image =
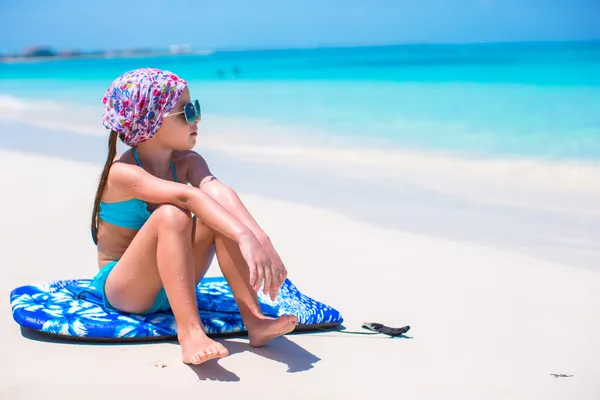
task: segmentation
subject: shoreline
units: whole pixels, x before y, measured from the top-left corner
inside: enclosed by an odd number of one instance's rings
[[[315,143],[314,138],[302,134],[300,129],[273,124],[266,125],[258,121],[218,116],[203,122],[201,132],[195,151],[208,151],[253,164],[272,164],[306,170],[321,170],[325,168],[328,174],[345,179],[362,179],[368,174],[376,174],[376,180],[400,180],[455,195],[464,195],[442,184],[449,178],[464,184],[473,183],[522,190],[535,189],[569,191],[583,195],[600,196],[600,160],[545,159],[509,156],[488,157],[476,155],[463,155],[435,150],[414,150],[397,147],[382,147],[371,141],[371,146],[361,146],[360,142],[346,142],[333,138]],[[108,138],[107,131],[102,127],[91,128],[87,115],[82,116],[80,123],[72,122],[65,126],[58,120],[27,121],[20,118],[18,106],[13,114],[0,112],[0,124],[8,128],[26,132],[29,127],[44,132],[75,138],[82,142],[104,140]],[[592,214],[600,214],[600,206],[593,208]],[[118,141],[119,148],[123,151],[128,148]],[[0,144],[9,142],[8,136]],[[285,134],[281,135],[281,129],[285,129]],[[494,201],[493,197],[483,201]],[[42,138],[51,142],[50,138]]]
[[[533,154],[495,153],[427,147],[405,147],[391,138],[377,137],[345,136],[338,132],[332,133],[326,130],[318,131],[311,128],[255,118],[223,115],[212,113],[200,124],[201,144],[220,151],[228,151],[242,155],[262,154],[299,156],[300,152],[315,154],[320,153],[327,158],[336,151],[339,158],[354,162],[359,161],[372,165],[392,162],[398,165],[396,158],[405,159],[405,162],[430,160],[440,165],[461,164],[466,168],[484,164],[501,168],[508,168],[512,166],[550,168],[580,168],[585,174],[600,173],[600,158],[551,157]],[[0,94],[0,120],[10,120],[44,129],[55,129],[59,127],[73,133],[104,137],[108,136],[97,115],[102,112],[102,104],[76,104],[62,101],[25,99],[9,94]],[[29,109],[35,109],[38,118],[31,120],[27,114]]]
[[[375,166],[357,162],[352,158],[331,149],[314,154],[288,144],[281,155],[256,142],[249,152],[242,145],[222,147],[235,141],[229,136],[211,132],[201,138],[196,148],[208,162],[213,173],[224,182],[243,193],[255,194],[286,201],[292,200],[339,213],[375,226],[461,242],[470,242],[521,253],[548,261],[555,261],[596,271],[600,262],[600,250],[594,240],[600,236],[600,194],[598,190],[597,170],[593,167],[586,175],[577,168],[567,170],[560,176],[560,168],[547,170],[539,164],[533,168],[506,168],[502,165],[493,168],[484,164],[463,164],[448,159],[442,163],[433,163],[431,158],[399,158],[387,169],[385,159],[379,156],[371,158]],[[0,137],[0,148],[32,154],[52,155],[64,159],[84,162],[96,166],[98,175],[106,158],[106,137],[71,133],[63,130],[34,128],[24,123],[0,119],[0,130],[15,133]],[[119,152],[126,150],[126,146],[120,145]]]

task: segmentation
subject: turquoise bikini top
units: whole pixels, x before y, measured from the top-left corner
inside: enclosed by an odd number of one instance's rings
[[[118,202],[108,203],[100,202],[99,207],[99,218],[111,224],[127,228],[139,230],[151,215],[146,202],[136,198],[130,200]],[[133,154],[137,164],[141,167],[141,162],[135,148],[133,148]],[[170,165],[175,182],[179,182],[172,161]]]

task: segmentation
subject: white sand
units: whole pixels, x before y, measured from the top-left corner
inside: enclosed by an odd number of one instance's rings
[[[231,354],[228,358],[192,369],[180,363],[179,347],[172,343],[137,345],[95,345],[46,342],[25,338],[10,314],[9,293],[16,286],[58,279],[88,277],[95,273],[95,249],[89,233],[90,212],[100,166],[0,150],[0,178],[2,194],[0,241],[4,250],[4,275],[0,282],[0,296],[5,300],[0,308],[0,396],[1,400],[50,398],[71,399],[113,399],[130,398],[161,399],[206,398],[308,399],[361,398],[377,396],[418,399],[600,399],[600,382],[597,376],[600,357],[600,272],[544,262],[534,258],[493,248],[388,230],[321,209],[244,194],[242,198],[272,238],[289,268],[292,281],[305,293],[341,310],[347,328],[358,331],[363,321],[377,321],[393,326],[411,325],[410,339],[392,339],[334,333],[289,335],[260,350],[251,350],[243,338],[224,341]],[[568,378],[553,378],[552,373],[574,375]]]

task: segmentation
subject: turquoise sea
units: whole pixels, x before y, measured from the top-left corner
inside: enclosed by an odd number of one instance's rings
[[[76,109],[77,105],[101,106],[100,101],[112,79],[126,70],[147,66],[170,69],[189,81],[193,96],[201,100],[204,116],[236,117],[300,129],[306,138],[320,141],[330,138],[365,145],[392,147],[428,152],[443,152],[469,156],[525,158],[600,162],[600,42],[562,42],[558,43],[517,43],[416,45],[247,51],[219,51],[204,55],[186,55],[139,58],[83,59],[0,64],[0,95],[5,99],[1,106],[6,107],[7,98],[22,101],[55,101]]]

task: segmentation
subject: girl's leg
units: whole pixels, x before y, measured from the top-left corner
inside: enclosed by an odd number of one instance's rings
[[[127,312],[138,313],[147,311],[152,305],[160,289],[164,287],[177,323],[178,339],[182,347],[182,358],[185,363],[199,364],[209,359],[226,356],[228,352],[223,346],[207,337],[201,323],[195,296],[196,276],[194,269],[194,260],[192,238],[192,218],[188,212],[175,206],[166,204],[156,209],[143,227],[137,234],[107,279],[105,289],[108,300],[113,307]]]
[[[215,256],[215,250],[213,230],[195,217],[193,217],[193,222],[194,224],[192,233],[193,241],[193,256],[194,264],[195,284],[198,285],[208,270]]]
[[[257,294],[252,289],[249,284],[249,269],[242,256],[236,243],[214,231],[199,220],[196,220],[194,230],[194,259],[196,279],[196,284],[200,281],[208,269],[216,252],[219,266],[232,291],[245,325],[248,331],[251,346],[263,346],[272,339],[290,332],[296,327],[297,317],[289,315],[282,316],[278,319],[268,318],[263,315],[258,304]]]

